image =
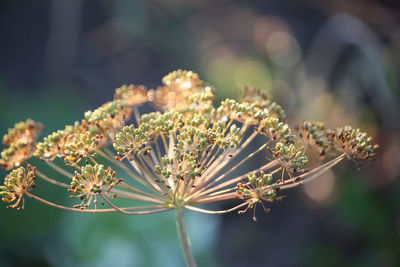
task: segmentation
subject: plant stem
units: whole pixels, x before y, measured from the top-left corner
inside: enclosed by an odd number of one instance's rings
[[[195,267],[196,265],[191,252],[190,245],[190,241],[186,231],[184,219],[184,213],[183,208],[177,208],[176,211],[176,221],[177,229],[181,246],[184,256],[186,264],[189,267]]]

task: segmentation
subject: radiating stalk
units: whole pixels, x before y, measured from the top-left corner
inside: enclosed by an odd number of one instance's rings
[[[176,222],[179,239],[181,244],[182,252],[183,252],[186,264],[189,267],[194,267],[196,266],[192,253],[191,253],[189,236],[187,234],[185,226],[184,217],[184,213],[183,208],[177,208],[176,211]]]

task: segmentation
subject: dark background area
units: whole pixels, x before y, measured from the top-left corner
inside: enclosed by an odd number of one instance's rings
[[[219,216],[188,213],[188,225],[198,266],[400,266],[400,192],[399,171],[400,162],[399,109],[400,39],[400,6],[397,1],[347,0],[241,1],[219,0],[162,1],[60,0],[49,1],[1,0],[0,5],[0,130],[4,134],[15,122],[31,118],[45,124],[44,136],[82,118],[83,113],[111,99],[115,88],[123,84],[144,84],[150,88],[158,87],[163,76],[178,68],[192,70],[217,88],[217,103],[223,98],[237,96],[237,86],[248,85],[264,88],[287,111],[289,124],[299,124],[304,119],[323,120],[330,128],[350,124],[369,132],[380,146],[376,161],[367,163],[360,168],[350,161],[339,166],[310,185],[287,192],[288,198],[273,207],[270,214],[264,215],[262,209],[257,211],[258,222],[253,222],[249,214],[239,215],[235,213]],[[2,208],[0,212],[0,266],[183,266],[172,213],[148,216],[98,215],[73,214],[47,207],[29,199],[23,212]],[[43,182],[40,186],[40,194],[58,203],[71,204],[67,194]],[[221,208],[232,206],[228,203],[217,206]]]

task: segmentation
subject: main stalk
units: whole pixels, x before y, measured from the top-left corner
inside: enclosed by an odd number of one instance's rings
[[[190,242],[189,237],[187,234],[184,219],[184,213],[183,208],[177,208],[176,211],[176,221],[177,229],[181,246],[184,256],[186,264],[189,267],[196,267],[196,264],[193,257],[190,247]]]

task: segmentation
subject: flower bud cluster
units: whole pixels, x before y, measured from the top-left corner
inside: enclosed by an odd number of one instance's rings
[[[59,131],[54,132],[43,139],[43,142],[39,142],[36,147],[36,150],[34,155],[44,160],[51,161],[55,159],[55,157],[64,155],[65,147],[67,143],[66,133],[62,130],[57,130]]]
[[[181,110],[184,108],[190,107],[194,100],[189,99],[194,95],[204,92],[208,93],[208,96],[213,96],[211,86],[205,85],[203,81],[199,79],[198,75],[192,71],[178,70],[173,72],[172,72],[163,78],[162,81],[164,86],[157,87],[157,90],[151,90],[149,93],[149,98],[156,107],[161,109],[165,111]],[[205,105],[206,101],[203,97],[202,103]],[[191,107],[192,110],[196,107]]]
[[[77,120],[73,125],[67,125],[64,130],[59,130],[51,134],[44,138],[42,142],[40,142],[36,145],[36,149],[34,153],[34,156],[46,161],[53,161],[57,157],[65,157],[68,153],[67,145],[72,141],[75,137],[86,133],[91,136],[95,136],[98,131],[97,127],[92,127],[88,125],[87,121],[83,120],[80,124]]]
[[[95,110],[93,111],[87,111],[84,115],[85,118],[90,125],[94,125],[98,127],[101,131],[110,136],[114,136],[115,132],[123,126],[125,122],[129,119],[132,111],[130,107],[124,102],[120,100],[113,100],[115,101],[108,102],[104,104]]]
[[[162,82],[167,88],[174,91],[187,90],[195,90],[202,87],[204,83],[201,79],[200,81],[198,74],[191,71],[183,70],[178,70],[174,71],[163,77]]]
[[[332,140],[331,135],[332,130],[326,129],[324,123],[320,122],[312,121],[304,121],[300,128],[297,129],[299,136],[304,143],[308,146],[317,148],[320,152],[321,156],[328,150]]]
[[[175,158],[180,159],[180,154],[184,154],[193,155],[193,154],[200,155],[209,147],[212,142],[213,138],[209,130],[204,131],[194,127],[190,127],[186,126],[180,132],[177,136],[177,141],[175,153]]]
[[[154,112],[142,115],[140,122],[140,127],[150,134],[152,134],[155,136],[161,133],[166,133],[175,132],[181,129],[184,125],[184,119],[181,113],[177,112],[167,112],[162,114],[159,112]]]
[[[271,185],[273,178],[272,174],[270,173],[267,174],[262,171],[260,172],[252,172],[247,175],[247,181],[243,178],[242,182],[237,184],[236,197],[243,200],[249,205],[243,210],[238,211],[239,215],[245,213],[249,208],[253,210],[253,220],[256,221],[255,212],[256,206],[259,202],[267,213],[271,210],[265,207],[262,201],[273,202],[279,202],[286,196],[277,196],[277,192],[280,190],[279,186],[275,183]]]
[[[210,120],[215,114],[215,109],[213,105],[214,94],[211,91],[211,87],[209,90],[204,92],[194,93],[188,96],[187,101],[185,101],[178,103],[172,108],[170,110],[181,112],[185,117],[197,115],[201,115],[206,117]]]
[[[294,172],[302,172],[306,170],[304,168],[309,159],[304,155],[303,151],[297,151],[296,147],[292,144],[288,146],[280,142],[278,142],[275,147],[273,151],[270,151],[273,156],[280,162],[282,168],[286,170],[291,173]]]
[[[80,134],[74,134],[70,140],[65,147],[64,158],[65,162],[69,165],[74,165],[79,162],[82,158],[93,157],[96,155],[95,151],[99,146],[100,143],[103,136],[101,135],[92,133],[92,132],[87,131]]]
[[[276,193],[280,188],[275,184],[272,185],[268,191],[265,190],[267,186],[271,185],[273,178],[272,174],[269,173],[267,174],[262,171],[258,172],[252,172],[247,175],[247,181],[243,180],[242,182],[237,184],[237,197],[246,201],[250,201],[257,202],[261,200],[265,200],[270,202],[274,202],[276,198]]]
[[[30,119],[27,119],[26,122],[19,122],[15,124],[13,128],[8,129],[8,133],[3,136],[3,144],[7,146],[11,146],[11,145],[23,140],[24,143],[34,143],[42,131],[43,127],[41,123],[36,122]]]
[[[101,193],[109,193],[112,188],[122,181],[116,178],[115,177],[115,172],[110,167],[104,170],[104,166],[100,164],[95,164],[94,166],[88,165],[82,167],[81,172],[76,172],[75,176],[72,180],[70,187],[68,191],[77,195],[71,195],[71,198],[78,198],[83,201],[79,204],[73,206],[76,208],[81,207],[79,208],[83,209],[87,207],[91,204],[93,197],[95,197],[94,202],[96,205],[96,198],[95,196]]]
[[[282,122],[277,118],[273,117],[269,117],[264,119],[260,122],[260,125],[256,130],[260,133],[275,141],[278,140],[287,144],[293,144],[296,140],[294,135],[291,132],[291,131],[290,127]]]
[[[8,133],[3,136],[3,144],[7,146],[1,153],[0,164],[4,169],[9,170],[16,167],[20,166],[23,162],[32,157],[34,148],[34,144],[37,138],[42,130],[42,125],[32,120],[29,119],[25,122],[20,122],[15,124],[14,128],[8,129]]]
[[[349,158],[362,160],[374,158],[378,145],[371,144],[372,138],[367,136],[366,132],[362,132],[358,129],[355,129],[349,126],[338,128],[336,130],[326,129],[324,124],[321,122],[305,121],[298,130],[300,137],[306,145],[319,148],[321,156],[327,152],[345,153]]]
[[[261,192],[263,187],[270,184],[271,183],[273,178],[271,174],[266,174],[263,172],[253,172],[247,174],[247,180],[248,181],[244,180],[242,182],[237,184],[237,191],[236,191],[238,195],[237,197],[246,201],[250,200],[254,198],[261,199]]]
[[[362,159],[362,160],[375,158],[376,150],[380,147],[376,144],[375,145],[371,144],[372,138],[367,136],[366,132],[362,132],[358,129],[355,129],[350,126],[346,126],[342,128],[339,128],[334,132],[331,133],[332,141],[333,148],[338,151],[345,153],[349,157],[355,159]]]
[[[118,88],[116,88],[114,96],[115,101],[116,100],[120,100],[130,106],[136,106],[141,105],[147,102],[148,102],[149,98],[147,90],[145,86],[141,85],[132,85],[132,84],[128,86],[124,85]]]
[[[10,172],[5,178],[4,185],[0,187],[0,197],[2,197],[2,201],[6,203],[10,203],[15,201],[15,203],[8,206],[8,208],[16,208],[21,211],[24,207],[24,203],[23,202],[21,207],[17,206],[21,203],[21,199],[23,201],[23,197],[26,192],[29,191],[35,187],[34,180],[35,182],[36,176],[35,178],[36,167],[31,167],[29,164],[26,169],[24,167],[20,167]]]
[[[184,120],[184,125],[196,128],[200,130],[204,130],[206,129],[210,126],[211,120],[210,116],[207,116],[195,113],[191,116],[184,117],[185,121]]]
[[[199,155],[190,151],[190,149],[185,149],[180,155],[179,148],[175,148],[173,157],[171,158],[167,155],[163,156],[161,160],[161,166],[157,165],[155,166],[155,170],[156,174],[160,174],[166,178],[166,179],[173,178],[176,183],[179,180],[184,180],[186,183],[195,178],[201,175],[200,174],[198,163]]]
[[[238,146],[242,136],[240,132],[240,128],[236,125],[234,124],[230,126],[229,130],[226,135],[225,133],[227,130],[227,126],[226,121],[225,119],[221,119],[214,123],[212,128],[213,138],[213,142],[217,142],[216,143],[219,147],[224,148],[228,146],[229,148],[233,148]]]
[[[286,115],[282,107],[275,102],[271,100],[267,93],[264,91],[256,88],[250,87],[244,87],[240,96],[239,101],[242,102],[252,103],[257,107],[265,112],[267,112],[269,116],[275,117],[282,121],[286,118]]]
[[[251,125],[258,125],[262,119],[267,118],[268,114],[259,108],[253,103],[244,102],[240,103],[232,99],[227,99],[221,102],[221,106],[217,108],[217,113],[219,117],[222,117],[228,115],[229,118],[235,120],[239,122],[244,123]]]
[[[146,154],[151,150],[150,140],[152,136],[145,131],[140,127],[135,129],[134,125],[129,125],[131,126],[126,126],[121,129],[121,131],[116,134],[114,143],[113,144],[114,149],[116,150],[119,156],[126,157],[132,157],[130,153],[137,155],[142,152]],[[119,158],[121,160],[123,159]]]

